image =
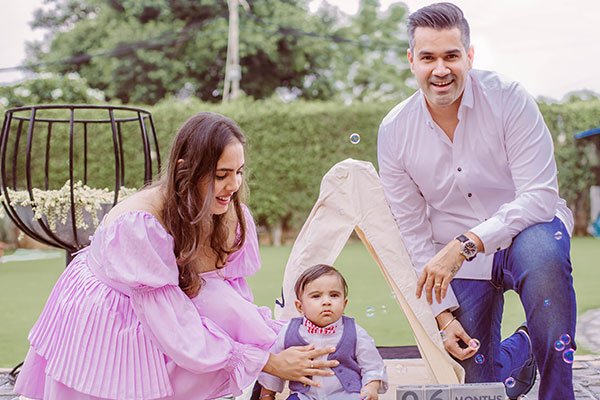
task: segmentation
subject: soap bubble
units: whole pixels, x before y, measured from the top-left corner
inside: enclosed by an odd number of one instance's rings
[[[512,377],[508,377],[505,381],[504,383],[507,388],[511,388],[515,386],[516,382],[514,378]]]
[[[554,349],[557,351],[563,351],[565,348],[566,347],[564,342],[561,340],[556,340],[554,344]]]
[[[544,306],[546,307],[551,305],[551,300],[549,299],[545,299],[543,303]]]
[[[369,318],[371,318],[375,316],[375,308],[371,306],[368,306],[366,309],[366,316]]]
[[[386,305],[382,305],[381,307],[381,311],[383,314],[387,314],[387,307]]]
[[[557,240],[561,240],[563,236],[562,232],[561,231],[557,231],[556,233],[555,231],[554,238]]]
[[[357,144],[359,143],[361,139],[360,134],[356,133],[351,133],[349,137],[351,143],[356,145]]]
[[[571,338],[569,334],[565,333],[560,336],[560,341],[561,341],[566,345],[570,344],[571,340]]]
[[[478,364],[483,364],[485,361],[485,356],[481,354],[477,354],[475,357],[475,363]]]
[[[408,371],[406,366],[402,364],[398,363],[397,365],[396,363],[396,371],[400,374],[406,374]]]
[[[443,329],[442,331],[441,329],[440,334],[442,341],[448,340],[447,339],[447,335],[445,331]]]
[[[572,364],[574,360],[574,350],[571,348],[569,348],[563,352],[563,356],[562,357],[564,362],[568,364]]]

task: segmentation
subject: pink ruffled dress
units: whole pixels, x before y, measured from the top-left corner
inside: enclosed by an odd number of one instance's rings
[[[41,315],[29,334],[30,348],[15,387],[16,392],[32,399],[65,400],[88,400],[211,399],[230,394],[237,395],[255,380],[268,359],[269,349],[275,340],[282,324],[272,320],[269,308],[256,306],[245,278],[258,270],[260,266],[256,229],[250,213],[245,208],[247,235],[244,247],[229,256],[225,268],[202,274],[205,283],[197,297],[189,299],[178,286],[178,272],[173,251],[173,239],[153,215],[143,211],[125,212],[107,226],[100,225],[88,247],[78,254],[58,280]]]

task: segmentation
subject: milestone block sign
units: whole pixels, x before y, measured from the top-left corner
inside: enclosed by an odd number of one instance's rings
[[[506,397],[504,385],[501,383],[479,383],[475,384],[445,385],[401,385],[397,387],[396,396],[396,400],[504,400]]]

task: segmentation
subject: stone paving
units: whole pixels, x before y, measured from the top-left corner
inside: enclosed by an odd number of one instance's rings
[[[600,355],[580,355],[575,357],[573,365],[573,378],[575,398],[578,400],[600,400]],[[536,383],[530,393],[522,400],[538,400],[539,378],[538,373]]]
[[[11,371],[8,369],[0,369],[0,400],[10,400],[15,399],[15,395],[12,390],[13,383],[8,374]]]
[[[576,335],[578,344],[584,347],[594,353],[600,354],[600,309],[595,309],[578,316],[577,330]]]
[[[579,345],[596,354],[586,355],[576,355],[573,367],[573,377],[575,396],[577,400],[600,400],[600,309],[589,311],[578,317],[577,332],[577,340]],[[0,369],[0,400],[20,400],[12,391],[12,383],[9,378],[8,374],[10,370],[6,369]],[[538,400],[538,395],[539,375],[535,386],[525,399],[530,400]],[[393,399],[393,393],[395,393],[395,388],[390,388],[385,396],[380,396],[380,400],[389,399]]]

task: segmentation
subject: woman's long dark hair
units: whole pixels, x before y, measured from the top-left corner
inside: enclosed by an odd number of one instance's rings
[[[232,246],[228,245],[229,230],[227,226],[227,216],[230,212],[220,215],[212,215],[211,210],[215,197],[214,183],[217,164],[226,146],[237,141],[245,146],[245,138],[239,126],[232,120],[216,113],[202,112],[188,119],[177,133],[172,144],[167,169],[159,184],[164,188],[165,196],[161,218],[165,228],[174,238],[174,249],[179,270],[179,286],[190,298],[195,297],[201,288],[202,281],[194,265],[200,247],[207,244],[217,254],[217,266],[222,267],[229,254],[239,249],[244,244],[246,228],[241,202],[245,193],[245,186],[243,182],[238,191],[232,197],[233,208],[240,228],[239,234]]]

